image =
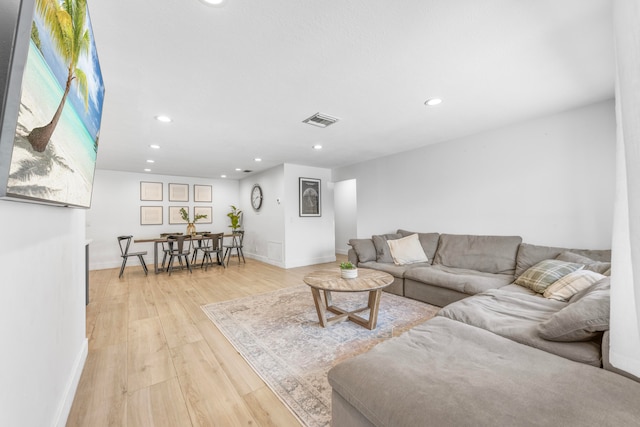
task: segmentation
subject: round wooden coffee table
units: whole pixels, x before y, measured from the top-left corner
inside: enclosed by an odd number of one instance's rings
[[[358,268],[358,277],[351,279],[341,279],[340,269],[330,270],[324,270],[313,272],[304,277],[304,281],[311,289],[320,324],[323,328],[331,324],[348,319],[362,326],[372,330],[376,327],[381,293],[384,288],[392,284],[394,279],[390,274],[377,270]],[[333,305],[331,296],[331,292],[369,292],[368,305],[352,311],[347,311]],[[369,319],[364,319],[356,314],[369,309]],[[327,310],[337,315],[328,319],[326,315]],[[324,305],[319,291],[323,291],[325,298]]]

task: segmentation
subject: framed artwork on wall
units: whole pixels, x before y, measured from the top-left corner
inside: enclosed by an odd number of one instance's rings
[[[208,206],[195,206],[194,209],[194,218],[198,215],[206,215],[206,218],[200,219],[199,218],[198,223],[211,224],[212,224],[213,220],[212,215],[212,207]]]
[[[163,206],[140,206],[140,225],[163,225]]]
[[[212,185],[203,185],[193,184],[194,192],[194,202],[212,202]]]
[[[321,217],[321,180],[312,178],[299,178],[299,216],[304,217]]]
[[[182,219],[182,216],[180,212],[181,209],[185,209],[188,213],[189,207],[187,206],[170,206],[169,209],[169,224],[187,224],[187,222],[186,221]]]
[[[188,191],[189,185],[187,184],[181,184],[169,183],[169,201],[174,202],[189,202],[189,189]]]
[[[163,182],[146,182],[140,181],[140,201],[163,201]]]
[[[90,208],[99,143],[104,93],[105,89],[86,1],[75,0],[38,2],[24,1],[2,1],[0,16],[2,37],[0,56],[8,61],[2,64],[0,77],[0,198],[86,208]],[[16,5],[20,5],[19,14],[15,15]]]

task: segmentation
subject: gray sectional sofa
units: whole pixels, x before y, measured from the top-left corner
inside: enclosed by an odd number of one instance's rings
[[[518,236],[483,236],[417,233],[427,261],[405,265],[395,265],[386,241],[417,234],[398,229],[398,233],[376,236],[371,239],[352,239],[349,259],[359,266],[387,271],[395,277],[391,292],[443,307],[436,317],[400,336],[386,341],[364,354],[340,363],[328,373],[332,389],[332,426],[499,426],[560,425],[565,426],[640,425],[640,384],[615,372],[608,362],[608,347],[610,250],[582,250],[525,244]],[[526,279],[536,276],[541,265],[597,272],[592,282],[566,300],[548,298],[529,288]]]

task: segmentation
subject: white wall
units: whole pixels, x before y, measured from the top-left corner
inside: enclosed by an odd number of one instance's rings
[[[357,181],[354,179],[334,183],[334,198],[335,220],[335,252],[341,254],[347,254],[350,247],[348,244],[349,239],[354,238],[357,234]]]
[[[399,228],[428,232],[510,235],[520,235],[528,243],[568,247],[611,248],[611,238],[615,167],[615,117],[613,100],[590,106],[525,122],[500,129],[333,170],[333,181],[357,178],[358,238],[394,231]]]
[[[327,262],[335,261],[333,192],[330,180],[332,171],[326,169],[288,164],[284,164],[244,179],[240,182],[240,204],[243,210],[244,220],[243,226],[245,231],[244,252],[245,256],[285,268],[289,268]],[[315,178],[321,179],[321,217],[299,217],[298,193],[300,177]],[[262,187],[264,200],[261,208],[257,213],[250,205],[250,193],[256,183]]]
[[[92,240],[90,247],[90,269],[100,269],[118,267],[122,263],[116,237],[120,235],[132,235],[136,238],[143,237],[154,237],[165,232],[186,232],[186,225],[169,225],[168,206],[189,206],[189,216],[193,216],[193,206],[213,206],[213,224],[197,222],[196,229],[201,231],[228,232],[229,219],[226,215],[230,210],[229,205],[238,205],[238,194],[239,182],[234,180],[196,178],[132,173],[103,170],[97,170],[95,175],[92,205],[86,216],[86,238]],[[163,182],[163,201],[159,202],[140,201],[140,181]],[[163,206],[163,225],[140,225],[140,206]],[[176,183],[189,184],[189,202],[168,202],[168,183]],[[193,201],[193,184],[212,185],[212,203],[197,203]],[[149,267],[153,261],[153,243],[134,244],[135,251],[148,250],[148,255],[145,259]],[[137,258],[130,258],[126,266],[139,264]]]
[[[85,210],[4,201],[0,201],[0,220],[3,242],[0,257],[0,269],[2,273],[2,296],[0,300],[0,334],[3,350],[0,355],[0,426],[38,426],[65,425],[87,354],[88,345],[85,335],[85,284],[84,261],[85,235]]]
[[[610,363],[615,367],[640,377],[640,184],[640,173],[637,166],[640,161],[640,125],[637,120],[640,113],[640,81],[637,77],[640,73],[640,30],[637,24],[640,19],[640,6],[636,0],[617,0],[614,4],[614,18],[616,53],[616,92],[618,133],[616,205],[614,226],[611,298]]]
[[[284,218],[284,165],[280,165],[240,181],[240,205],[243,211],[243,227],[245,231],[244,246],[243,252],[245,256],[284,268],[285,267],[284,256],[285,223]],[[255,184],[260,185],[263,192],[263,202],[259,211],[255,211],[250,204],[251,192]]]
[[[285,267],[289,268],[335,261],[335,241],[333,187],[331,183],[331,170],[322,168],[309,167],[290,164],[284,164],[285,251]],[[321,179],[321,217],[299,217],[299,177]]]

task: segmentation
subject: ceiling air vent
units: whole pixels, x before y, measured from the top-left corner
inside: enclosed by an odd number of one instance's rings
[[[243,170],[243,173],[250,173],[254,171],[251,170]]]
[[[324,114],[318,112],[307,119],[303,120],[303,123],[308,123],[308,124],[324,128],[337,122],[340,119]]]

